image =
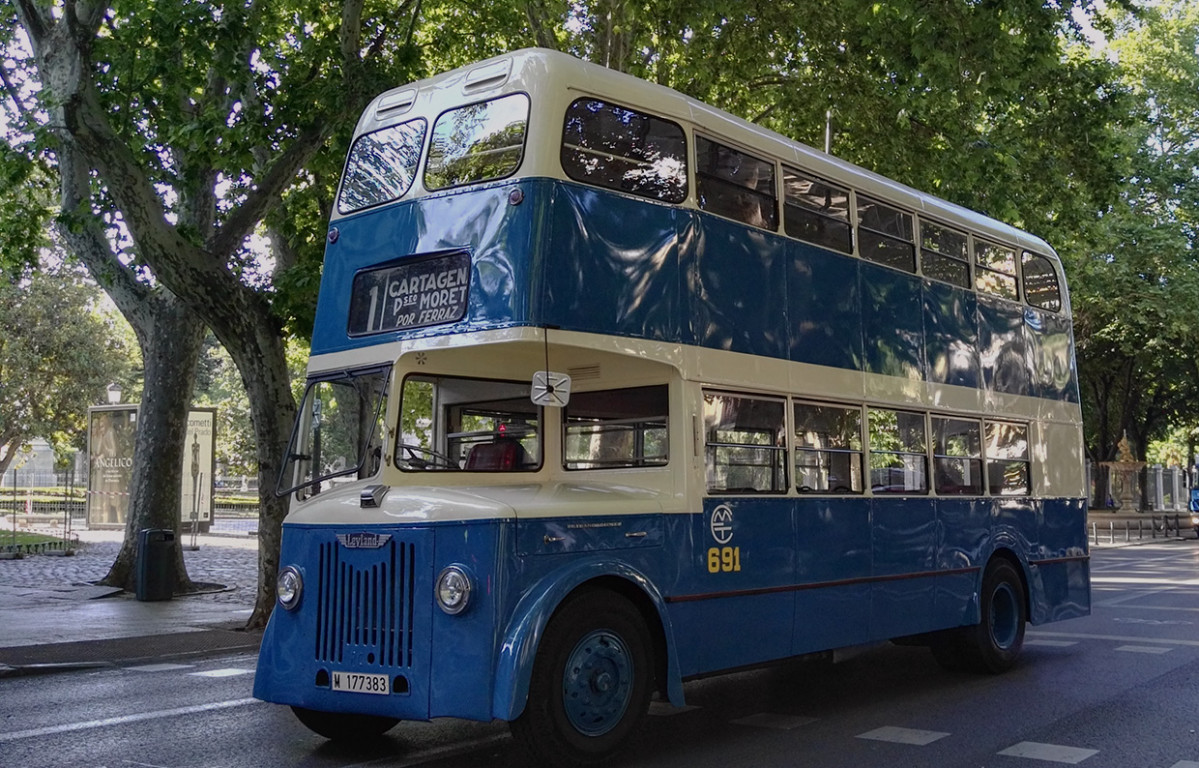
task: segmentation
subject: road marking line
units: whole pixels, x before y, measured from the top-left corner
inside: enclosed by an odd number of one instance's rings
[[[781,730],[789,730],[815,722],[816,718],[768,713],[760,713],[732,721],[732,724]]]
[[[1070,641],[1054,640],[1035,638],[1025,639],[1023,644],[1027,646],[1062,647],[1062,648],[1077,645],[1079,641]]]
[[[245,698],[159,711],[134,714],[91,721],[72,723],[0,734],[0,742],[12,741],[106,727],[144,721],[182,716],[239,707],[263,702],[254,698]]]
[[[1168,647],[1153,647],[1145,646],[1125,645],[1115,648],[1116,651],[1127,652],[1151,654],[1165,654],[1175,649]]]
[[[1193,761],[1187,761],[1183,760],[1185,761],[1180,761],[1169,767],[1171,768],[1199,768],[1199,762]]]
[[[950,735],[950,733],[886,726],[857,736],[855,738],[895,743],[924,746]]]
[[[1050,632],[1038,631],[1034,633],[1028,633],[1028,637],[1050,637],[1073,638],[1080,640],[1104,640],[1125,643],[1156,643],[1165,645],[1178,646],[1199,647],[1199,641],[1175,639],[1160,639],[1144,637],[1110,635],[1096,634]]]
[[[194,668],[194,664],[158,663],[154,664],[124,667],[126,670],[142,672],[155,672],[170,671]]]
[[[191,676],[196,676],[208,678],[221,678],[230,677],[248,674],[253,674],[255,670],[235,668],[228,668],[224,669],[220,669],[188,673]]]
[[[1098,753],[1098,750],[1071,747],[1031,742],[1021,742],[997,753],[1002,756],[1023,757],[1038,760],[1070,764],[1077,764]]]

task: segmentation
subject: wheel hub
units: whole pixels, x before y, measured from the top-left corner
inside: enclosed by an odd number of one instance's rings
[[[563,676],[562,691],[566,714],[572,726],[581,733],[591,736],[602,736],[618,724],[627,709],[632,694],[633,664],[627,648],[620,636],[606,630],[596,630],[583,637],[568,656]]]

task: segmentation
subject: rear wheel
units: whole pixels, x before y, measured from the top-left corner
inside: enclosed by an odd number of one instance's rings
[[[934,656],[943,667],[953,670],[961,669],[998,674],[1006,671],[1014,665],[1022,648],[1027,618],[1027,609],[1022,582],[1016,568],[1008,560],[996,559],[989,564],[984,575],[980,600],[980,624],[940,634],[933,640],[932,649]]]
[[[652,660],[648,630],[638,610],[626,600],[610,592],[588,592],[568,601],[549,622],[535,659],[525,711],[510,725],[514,735],[537,763],[556,766],[593,766],[614,756],[625,747],[644,721],[651,693]]]
[[[381,716],[321,711],[292,706],[293,712],[303,725],[319,735],[334,741],[357,741],[379,737],[397,724],[400,719]]]

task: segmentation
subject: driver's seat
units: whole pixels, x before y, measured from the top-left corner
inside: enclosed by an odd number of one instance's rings
[[[528,463],[528,454],[519,442],[510,438],[499,438],[493,442],[477,444],[471,448],[467,456],[466,469],[478,471],[505,471],[517,469]]]

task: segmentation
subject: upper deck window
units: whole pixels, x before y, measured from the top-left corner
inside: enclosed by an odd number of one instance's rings
[[[511,94],[494,99],[450,110],[439,116],[433,128],[428,161],[425,168],[424,185],[430,191],[506,177],[514,173],[522,160],[529,113],[529,97],[524,94]]]
[[[920,221],[921,270],[925,276],[966,288],[970,287],[968,239],[964,233],[926,221]]]
[[[698,136],[696,140],[697,162],[697,196],[700,209],[708,211],[756,226],[772,230],[777,229],[777,207],[775,195],[775,164]]]
[[[849,219],[849,191],[784,166],[784,227],[787,235],[847,253],[853,253],[852,229]]]
[[[976,288],[980,291],[1015,301],[1018,297],[1015,254],[1013,249],[991,243],[975,240],[976,275],[975,280]]]
[[[1026,251],[1023,256],[1023,276],[1025,296],[1028,304],[1038,308],[1056,312],[1061,310],[1062,306],[1061,296],[1057,273],[1052,264],[1047,258]]]
[[[913,215],[884,204],[874,199],[858,195],[859,248],[863,258],[915,274],[915,261]]]
[[[596,99],[577,99],[567,110],[561,152],[561,163],[568,178],[598,186],[673,203],[680,203],[685,199],[687,190],[686,145],[683,128],[672,122]]]
[[[397,199],[407,193],[414,179],[428,123],[422,117],[402,124],[390,126],[359,137],[350,150],[338,203],[338,212],[345,214]]]

